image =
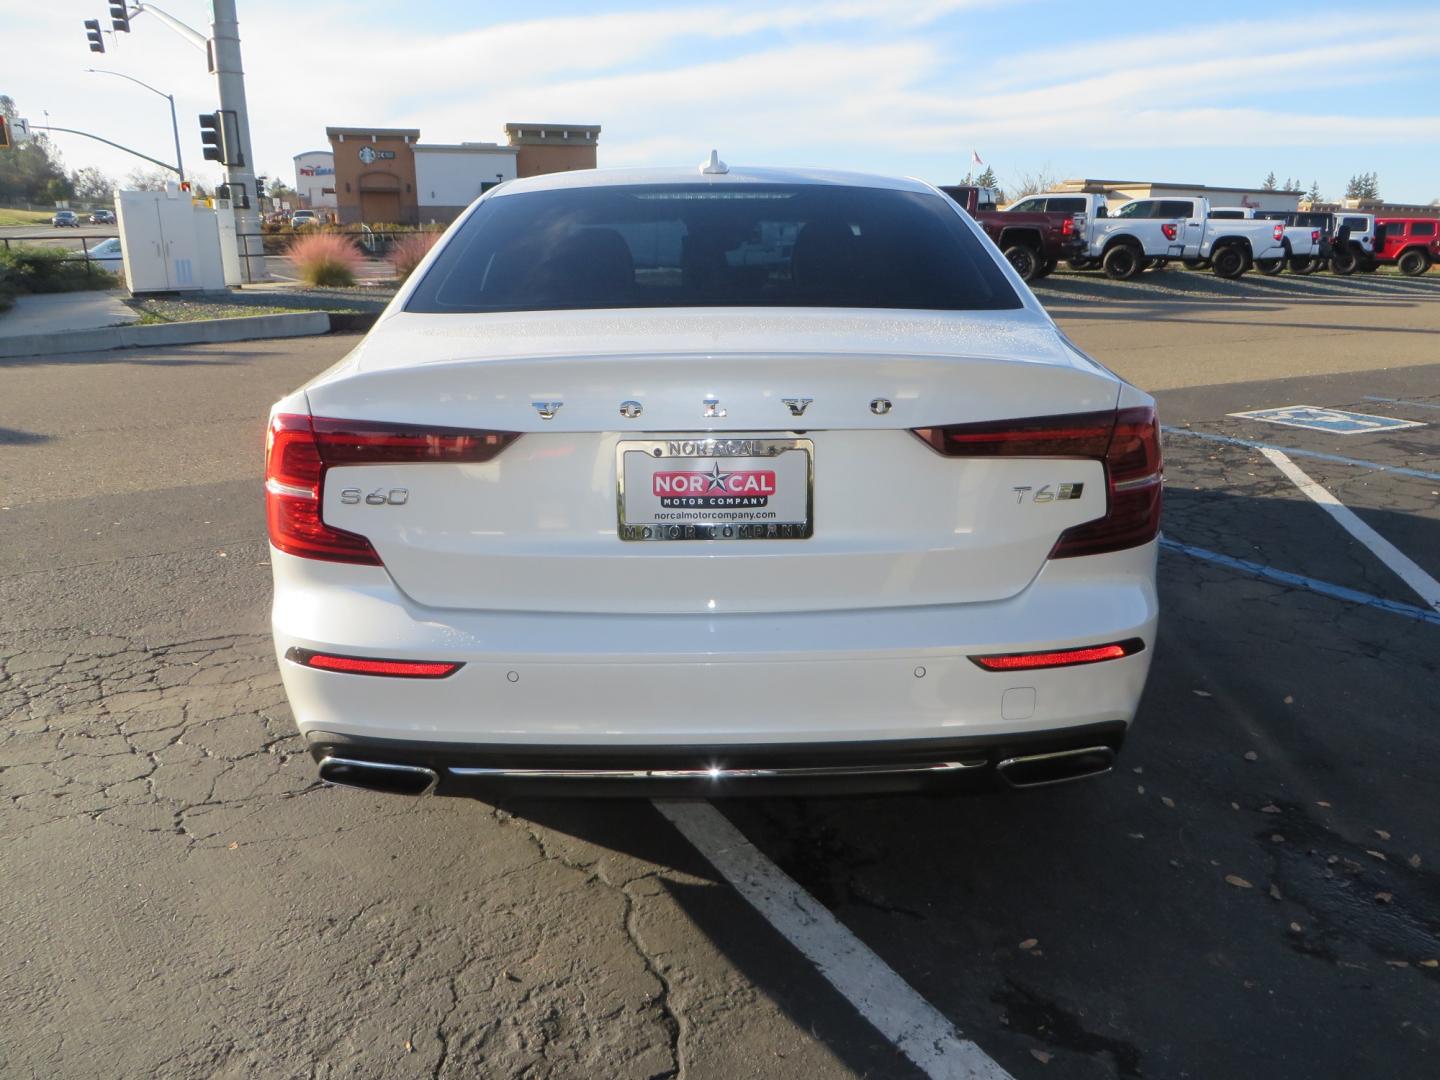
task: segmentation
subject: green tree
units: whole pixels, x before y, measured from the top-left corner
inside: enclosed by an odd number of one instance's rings
[[[57,204],[64,201],[68,201],[74,194],[74,189],[68,178],[62,176],[50,179],[46,184],[45,193],[47,200]]]
[[[1376,173],[1370,172],[1352,175],[1347,185],[1345,195],[1346,199],[1369,200],[1379,200],[1378,178]]]
[[[86,167],[75,171],[70,177],[75,197],[84,201],[98,203],[107,203],[113,200],[115,185],[113,180],[94,167]]]
[[[127,176],[125,182],[125,190],[150,191],[164,191],[167,182],[175,179],[175,175],[168,171],[157,168],[138,168],[131,171]]]
[[[1323,201],[1319,185],[1318,179],[1313,181],[1307,193],[1306,198],[1312,205]]]
[[[1262,189],[1268,191],[1272,191],[1276,190],[1276,176],[1272,170],[1267,175],[1262,185]]]
[[[9,150],[0,153],[0,205],[38,204],[53,201],[49,196],[49,183],[57,179],[65,181],[65,172],[58,153],[44,134],[36,133],[26,142],[15,145]],[[17,119],[20,111],[9,95],[0,94],[0,112],[9,120]]]

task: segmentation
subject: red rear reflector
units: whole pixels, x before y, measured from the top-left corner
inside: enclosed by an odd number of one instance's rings
[[[452,674],[464,665],[454,662],[377,659],[327,654],[293,648],[286,652],[286,659],[308,667],[337,672],[353,674],[413,678],[443,678]]]
[[[1082,665],[1126,657],[1142,651],[1144,646],[1140,639],[1131,639],[1124,642],[1066,650],[1045,652],[1005,654],[968,657],[975,663],[986,670],[999,671],[1028,670]]]

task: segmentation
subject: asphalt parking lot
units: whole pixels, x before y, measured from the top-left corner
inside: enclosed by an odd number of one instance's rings
[[[258,480],[262,418],[271,400],[336,360],[356,339],[340,337],[0,361],[0,924],[0,1075],[33,1077],[908,1077],[929,1076],[1283,1078],[1440,1076],[1440,800],[1436,799],[1440,671],[1440,433],[1440,278],[1214,278],[1167,270],[1124,284],[1058,274],[1037,291],[1077,343],[1158,397],[1167,430],[1161,635],[1142,712],[1115,772],[1095,781],[1038,791],[957,798],[793,799],[657,806],[643,801],[514,803],[384,797],[320,786],[291,726],[266,632],[269,579]],[[950,1043],[901,1052],[759,911],[671,821],[708,805],[817,903],[831,941],[863,943],[916,997],[872,983],[867,1008],[918,1002],[956,1030]],[[1300,405],[1341,409],[1414,423],[1344,435],[1231,415]]]

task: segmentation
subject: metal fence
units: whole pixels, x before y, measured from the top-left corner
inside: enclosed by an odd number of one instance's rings
[[[0,247],[9,252],[13,246],[22,246],[52,248],[57,246],[56,241],[66,239],[80,240],[81,248],[67,256],[67,259],[86,262],[87,271],[92,269],[92,264],[100,263],[102,269],[107,268],[102,265],[112,259],[119,260],[119,252],[112,256],[95,257],[92,250],[92,242],[97,244],[117,237],[118,233],[94,236],[67,237],[14,238],[0,236]]]
[[[237,233],[237,254],[241,263],[241,277],[243,284],[265,279],[269,276],[265,260],[267,256],[283,257],[290,241],[308,233]],[[0,247],[9,252],[13,245],[20,246],[56,247],[61,243],[79,241],[80,247],[71,251],[69,258],[85,262],[87,270],[98,264],[102,269],[113,269],[105,264],[120,260],[120,253],[99,257],[94,255],[92,247],[120,235],[116,232],[99,235],[16,238],[0,236]],[[433,233],[437,230],[415,227],[373,228],[361,225],[331,231],[353,238],[360,249],[368,256],[382,261],[400,240],[409,235]],[[267,242],[278,250],[266,251]]]

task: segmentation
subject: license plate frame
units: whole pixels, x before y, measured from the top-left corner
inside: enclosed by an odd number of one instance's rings
[[[616,487],[617,533],[622,542],[682,541],[723,542],[746,540],[802,540],[814,536],[814,443],[809,438],[690,435],[663,438],[622,439],[616,445]],[[635,520],[627,520],[627,459],[634,454],[631,490],[634,494],[636,480],[652,486],[648,496],[653,500],[653,478],[657,463],[669,462],[713,466],[718,471],[727,465],[737,466],[736,472],[776,472],[777,496],[779,486],[778,471],[784,469],[787,485],[794,485],[797,474],[804,476],[803,519],[795,520],[796,495],[787,491],[783,510],[770,508],[768,501],[762,506],[713,507],[704,505],[675,510],[677,514],[708,516],[715,520],[659,520],[642,505],[629,507]],[[780,517],[754,519],[768,512]]]

